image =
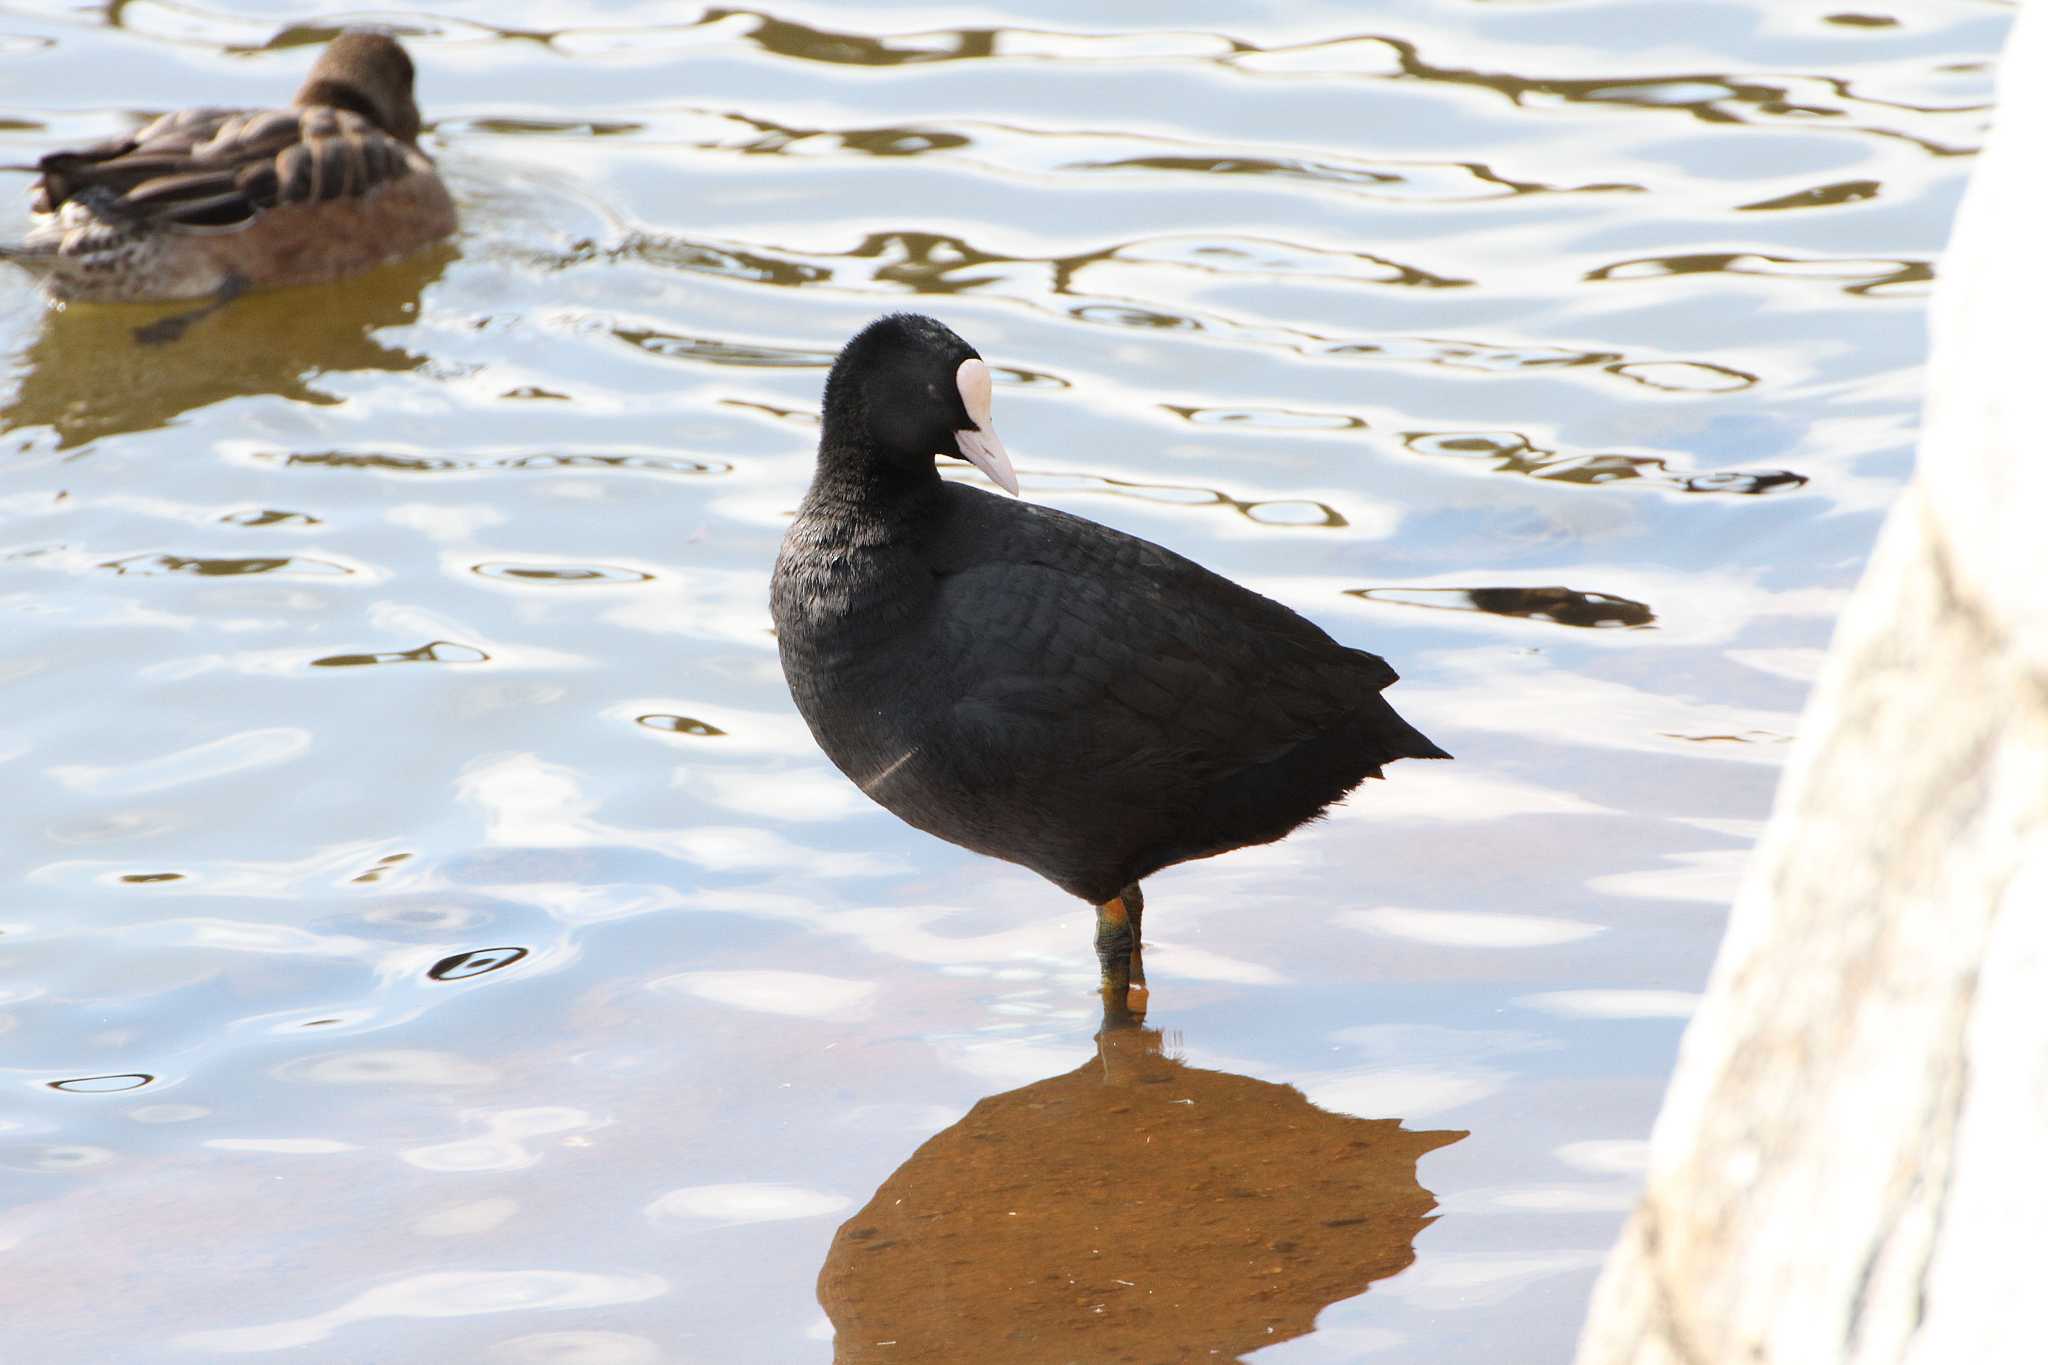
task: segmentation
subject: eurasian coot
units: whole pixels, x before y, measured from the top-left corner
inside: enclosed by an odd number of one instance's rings
[[[1142,982],[1140,879],[1170,864],[1280,839],[1397,758],[1449,758],[1379,695],[1398,675],[1380,657],[1343,646],[1296,613],[1156,545],[1081,518],[940,479],[934,457],[963,457],[1013,495],[1019,483],[991,423],[991,373],[974,348],[933,318],[899,313],[871,323],[842,349],[826,383],[816,475],[780,548],[771,590],[781,661],[792,696],[824,753],[871,798],[913,826],[972,850],[1020,864],[1095,905],[1104,990],[1119,1001]]]

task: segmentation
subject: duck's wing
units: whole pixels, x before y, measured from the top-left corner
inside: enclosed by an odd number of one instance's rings
[[[48,154],[39,161],[32,207],[51,214],[74,200],[103,219],[191,231],[233,230],[275,206],[364,195],[379,186],[413,172],[413,153],[405,144],[354,112],[325,106],[281,110],[193,109],[162,117],[129,136],[82,149]]]
[[[977,753],[992,770],[1032,771],[1074,763],[1196,782],[1271,759],[1356,713],[1379,713],[1378,693],[1398,677],[1380,657],[1343,646],[1290,609],[1149,542],[1064,514],[961,489],[986,503],[969,502],[931,549],[935,586],[926,686],[948,697],[962,752]]]

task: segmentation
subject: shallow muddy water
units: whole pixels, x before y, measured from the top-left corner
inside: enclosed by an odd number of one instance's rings
[[[0,1263],[8,1360],[610,1363],[896,1361],[1565,1362],[1598,1263],[1631,1201],[1661,1088],[1839,605],[1911,460],[1931,266],[1982,131],[2006,5],[1428,1],[1178,5],[1168,26],[1072,3],[714,9],[513,3],[374,12],[411,33],[423,108],[465,217],[456,245],[348,286],[244,299],[165,348],[132,343],[148,309],[47,309],[19,275],[0,276],[0,753],[8,895],[0,910]],[[781,687],[765,596],[776,540],[808,477],[823,366],[861,322],[907,306],[941,315],[999,367],[996,415],[1030,496],[1155,539],[1283,600],[1402,670],[1394,700],[1459,761],[1405,765],[1287,843],[1172,870],[1147,883],[1153,1032],[1098,1040],[1088,909],[1025,872],[936,843],[869,805],[818,754]],[[106,7],[0,2],[0,163],[112,133],[171,106],[284,99],[334,17],[141,0]]]

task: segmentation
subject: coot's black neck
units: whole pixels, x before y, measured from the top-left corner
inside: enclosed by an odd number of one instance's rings
[[[912,460],[896,459],[862,445],[829,441],[821,443],[816,471],[805,502],[816,507],[826,507],[864,522],[893,523],[913,518],[940,495],[943,484],[931,459]]]
[[[771,593],[785,668],[801,704],[813,689],[843,686],[880,641],[890,640],[918,618],[931,592],[931,576],[922,564],[922,544],[935,517],[942,521],[946,487],[928,461],[921,470],[830,447],[822,448],[816,474],[778,555]]]

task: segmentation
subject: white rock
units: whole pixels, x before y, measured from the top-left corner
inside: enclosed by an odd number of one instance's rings
[[[2035,1285],[2048,1258],[2048,456],[2048,381],[2042,377],[2048,294],[2048,17],[2035,5],[2020,19],[2004,60],[1997,132],[1969,187],[1935,292],[1930,395],[1916,481],[1890,516],[1866,576],[1841,620],[1768,829],[1746,881],[1653,1138],[1647,1192],[1599,1282],[1578,1365],[2035,1365],[2048,1360],[2048,1304]]]

